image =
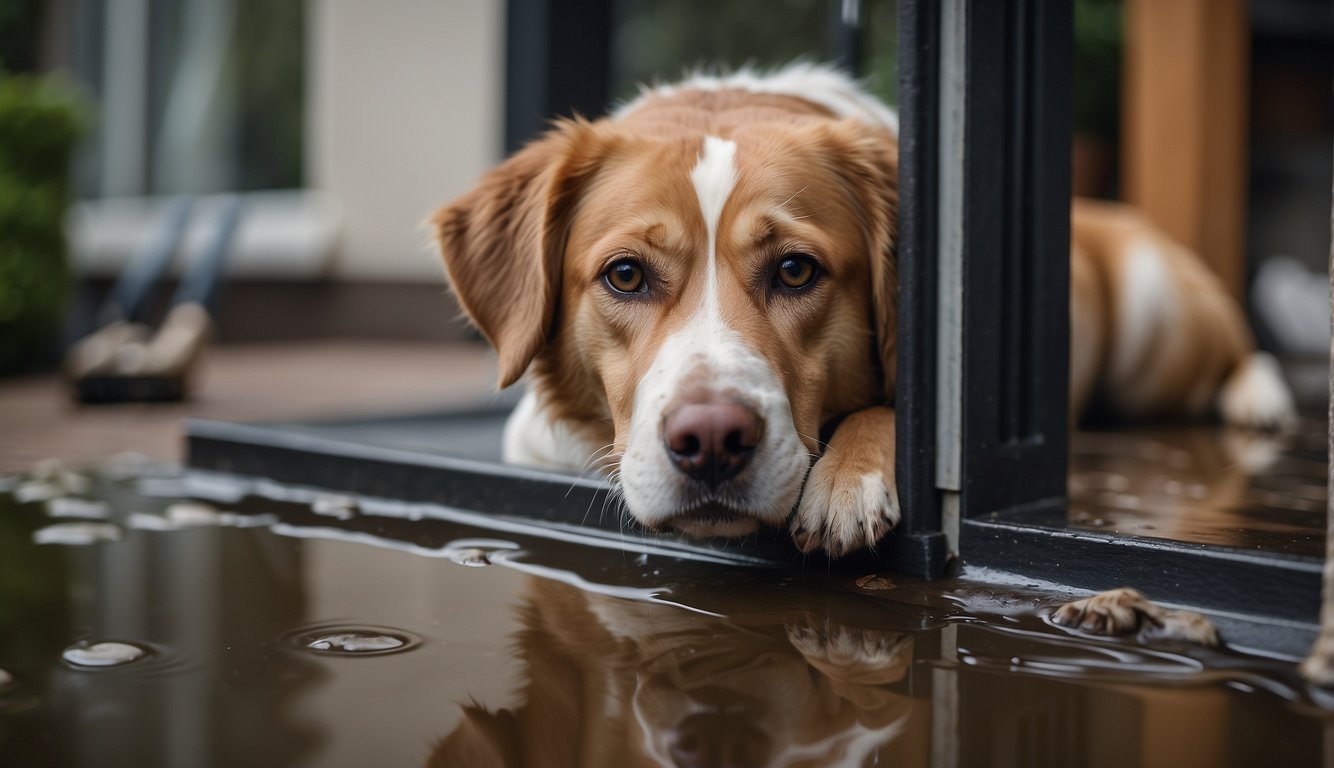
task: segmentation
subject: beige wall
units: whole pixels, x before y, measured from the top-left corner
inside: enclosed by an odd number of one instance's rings
[[[353,280],[442,280],[443,271],[419,224],[435,207],[466,190],[482,172],[500,158],[503,140],[503,0],[313,0],[310,7],[308,119],[308,185],[335,200],[339,213],[339,237],[330,270],[335,278]]]

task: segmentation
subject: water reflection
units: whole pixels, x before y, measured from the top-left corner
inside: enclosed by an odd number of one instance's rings
[[[122,539],[50,535],[49,516],[67,518],[35,503],[20,506],[0,494],[0,660],[15,680],[0,696],[0,764],[13,765],[274,765],[292,763],[318,740],[318,725],[296,719],[291,704],[322,676],[317,663],[278,657],[263,647],[270,627],[300,623],[304,610],[301,544],[256,531],[191,530],[164,536],[127,535]],[[145,505],[145,499],[113,485],[94,487],[119,516]],[[281,738],[244,738],[257,733],[281,734]],[[65,526],[110,524],[66,522]]]
[[[1279,698],[1263,695],[1265,689],[1295,698],[1301,695],[1273,664],[1222,654],[1189,655],[1121,643],[1093,644],[1046,627],[1032,614],[986,615],[971,596],[953,598],[956,613],[943,622],[899,621],[912,611],[880,613],[875,603],[793,589],[786,604],[754,587],[687,591],[675,596],[695,609],[595,593],[536,578],[528,583],[518,609],[522,624],[512,651],[523,662],[523,682],[514,705],[472,700],[426,761],[429,766],[673,766],[960,765],[1067,766],[1303,764],[1322,752],[1322,725],[1297,715]],[[927,616],[940,606],[940,594],[900,595]]]
[[[43,499],[21,504],[0,495],[0,763],[67,765],[346,765],[422,763],[436,766],[1067,765],[1309,764],[1322,754],[1326,714],[1313,707],[1289,664],[1221,649],[1146,648],[1129,641],[1087,639],[1043,622],[1059,599],[1028,587],[967,578],[928,583],[892,576],[722,567],[663,552],[630,553],[513,531],[496,533],[383,500],[306,498],[291,489],[229,486],[217,479],[209,502],[146,494],[137,481],[84,489],[106,505],[86,504],[93,522],[121,525],[123,539],[82,544],[37,544],[32,533],[79,517],[53,514]],[[132,663],[89,670],[61,661],[62,651],[110,640],[132,643],[150,652]],[[156,490],[180,493],[192,484],[166,478]]]
[[[1082,431],[1072,437],[1069,524],[1073,527],[1243,548],[1323,556],[1326,500],[1325,421],[1306,418],[1293,433],[1273,435],[1206,425],[1179,425],[1115,431]]]
[[[908,694],[905,682],[914,659],[914,639],[904,633],[859,629],[794,615],[798,623],[761,622],[743,624],[662,604],[636,602],[583,591],[562,583],[535,579],[530,582],[522,605],[523,629],[516,643],[527,672],[521,705],[511,710],[490,710],[479,704],[465,705],[463,720],[434,750],[429,765],[609,765],[744,766],[859,765],[883,759],[910,765],[924,763],[928,750],[928,700]]]

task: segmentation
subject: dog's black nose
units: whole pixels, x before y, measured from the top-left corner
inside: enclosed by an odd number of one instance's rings
[[[702,396],[676,405],[664,419],[664,442],[668,455],[680,471],[693,478],[714,487],[741,471],[749,460],[759,442],[763,424],[759,417],[752,409],[729,399],[715,396]]]

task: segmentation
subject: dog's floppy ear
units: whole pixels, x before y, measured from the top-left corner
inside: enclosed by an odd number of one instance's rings
[[[896,266],[898,202],[898,145],[896,136],[887,128],[869,125],[860,121],[849,120],[840,123],[846,142],[844,157],[852,162],[846,165],[852,174],[851,183],[857,190],[865,210],[864,226],[870,249],[870,270],[872,282],[871,309],[877,356],[882,369],[885,394],[891,404],[894,400],[897,370],[897,273]]]
[[[484,176],[473,190],[437,211],[429,221],[444,260],[451,287],[467,315],[498,352],[500,388],[516,382],[543,346],[551,328],[560,289],[562,264],[569,217],[583,179],[595,167],[588,153],[593,131],[589,123],[581,120],[564,121]]]

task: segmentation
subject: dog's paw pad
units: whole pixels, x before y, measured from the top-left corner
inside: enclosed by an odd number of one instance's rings
[[[1163,609],[1133,589],[1121,588],[1100,593],[1092,597],[1067,603],[1056,610],[1050,617],[1055,624],[1091,634],[1110,636],[1135,634],[1142,640],[1163,639],[1188,642],[1208,646],[1219,645],[1217,630],[1207,618],[1196,612]]]
[[[1138,608],[1149,602],[1135,590],[1122,588],[1104,592],[1092,597],[1064,604],[1053,613],[1052,620],[1056,624],[1094,634],[1105,635],[1131,634],[1139,631],[1145,617]]]
[[[873,545],[898,523],[900,516],[896,495],[880,472],[857,474],[842,473],[836,470],[823,472],[817,462],[790,526],[794,542],[803,553],[822,550],[834,558]]]

